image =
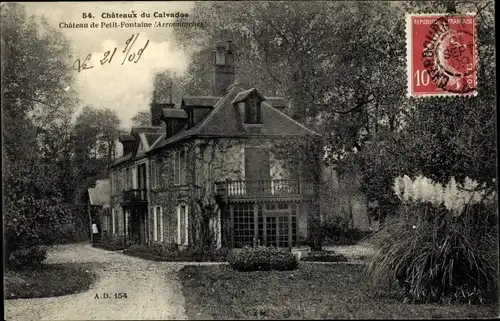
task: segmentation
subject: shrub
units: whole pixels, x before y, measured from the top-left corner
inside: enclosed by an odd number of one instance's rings
[[[137,244],[133,244],[135,245],[132,245],[126,249],[126,252],[142,252],[153,253],[153,249],[144,245]]]
[[[427,202],[406,202],[400,206],[400,216],[388,221],[386,225],[369,240],[378,250],[368,266],[367,272],[376,288],[393,281],[398,281],[403,298],[411,302],[441,302],[456,301],[472,303],[482,303],[495,298],[497,292],[498,260],[497,217],[495,204],[459,202],[454,195],[447,198],[453,200],[445,205],[439,201]],[[447,204],[457,204],[462,206],[452,206]],[[459,193],[446,192],[455,195]],[[416,188],[412,195],[416,195]]]
[[[353,245],[367,238],[367,237],[373,233],[370,231],[363,231],[357,228],[350,228],[348,220],[340,216],[334,216],[336,217],[331,217],[324,222],[321,227],[321,232],[324,237],[324,243],[332,245]]]
[[[271,247],[260,247],[237,249],[233,249],[228,256],[228,262],[233,269],[240,271],[277,270],[281,271],[288,270],[293,270],[297,268],[298,264],[296,256],[292,254],[290,249],[277,248]]]
[[[203,248],[197,247],[195,248],[189,248],[186,250],[179,252],[180,255],[185,257],[187,261],[203,262],[204,261],[226,261],[229,250],[226,248],[215,249],[211,247]]]
[[[9,259],[9,265],[14,268],[35,267],[41,265],[44,260],[46,259],[47,255],[47,248],[44,246],[34,246],[14,251],[11,255]]]
[[[346,262],[349,260],[348,259],[345,255],[331,251],[313,251],[303,258],[304,261],[327,262]]]
[[[99,243],[96,243],[92,245],[95,247],[97,247],[113,251],[124,250],[127,246],[124,241],[123,237],[112,237],[104,239]]]

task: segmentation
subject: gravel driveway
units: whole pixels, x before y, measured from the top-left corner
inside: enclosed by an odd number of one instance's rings
[[[154,262],[131,257],[118,253],[95,248],[88,244],[55,245],[48,253],[47,263],[81,263],[98,274],[99,278],[88,291],[82,293],[58,297],[29,299],[5,300],[5,320],[117,320],[134,319],[138,320],[167,319],[187,319],[184,308],[184,298],[176,273],[185,263]],[[111,298],[107,299],[95,299],[96,293],[101,297],[107,292]],[[126,293],[127,297],[121,299],[115,298],[115,293]]]

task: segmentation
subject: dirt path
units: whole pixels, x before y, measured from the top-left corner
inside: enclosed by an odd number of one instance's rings
[[[184,299],[179,281],[175,272],[185,264],[179,263],[153,262],[131,257],[118,253],[94,248],[87,244],[74,244],[53,247],[48,253],[47,263],[83,263],[99,275],[99,278],[88,291],[78,294],[49,298],[5,300],[5,320],[117,320],[134,319],[139,320],[166,319],[187,319],[184,308]],[[107,299],[95,299],[96,293],[101,297],[107,292],[111,298]],[[121,299],[115,298],[115,293],[126,293],[127,297]]]

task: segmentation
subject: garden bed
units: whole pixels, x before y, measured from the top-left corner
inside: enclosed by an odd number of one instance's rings
[[[151,247],[134,245],[128,248],[123,251],[124,254],[148,260],[157,261],[186,262],[226,262],[227,251],[226,249],[201,251],[203,250],[194,251],[190,249],[183,250],[175,249],[170,249],[167,247]]]
[[[36,268],[14,270],[6,269],[4,277],[5,286],[4,293],[5,299],[29,298],[51,297],[72,294],[88,290],[97,276],[83,267],[72,264],[42,264]]]
[[[189,319],[319,319],[402,318],[479,318],[494,317],[498,315],[498,305],[477,306],[460,304],[454,305],[425,304],[413,305],[400,302],[388,295],[375,297],[368,290],[362,266],[341,264],[335,265],[301,264],[296,271],[272,271],[238,272],[225,265],[210,266],[184,267],[179,273],[186,302],[186,312]]]

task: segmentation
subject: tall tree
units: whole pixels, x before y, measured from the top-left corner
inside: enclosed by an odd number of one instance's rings
[[[368,149],[360,160],[360,166],[365,175],[364,188],[369,197],[384,204],[396,202],[391,188],[394,177],[404,175],[424,175],[438,182],[446,184],[452,176],[460,182],[467,176],[479,182],[491,193],[497,189],[496,177],[497,173],[497,164],[495,94],[496,83],[495,74],[494,5],[493,1],[482,0],[469,2],[457,1],[422,1],[405,3],[405,10],[410,13],[439,12],[453,14],[465,14],[475,11],[476,17],[478,63],[477,67],[478,81],[478,96],[467,98],[461,97],[403,100],[409,107],[404,119],[404,125],[399,129],[397,134],[390,137],[382,144],[374,145]]]
[[[65,203],[71,186],[67,174],[70,168],[69,134],[71,129],[70,121],[73,111],[72,107],[76,101],[76,94],[71,88],[73,74],[67,59],[71,52],[70,44],[61,32],[51,27],[44,17],[33,16],[28,18],[23,5],[12,3],[1,4],[2,50],[2,127],[5,195],[4,199],[6,243],[7,254],[17,247],[35,241],[50,242],[59,236],[61,231],[67,227],[72,214]]]
[[[292,104],[287,111],[295,119],[304,121],[324,135],[328,163],[335,165],[340,170],[353,170],[362,172],[365,189],[371,199],[390,203],[390,187],[394,176],[407,173],[422,173],[443,181],[454,175],[458,177],[472,176],[493,187],[496,169],[494,125],[496,117],[494,110],[495,93],[494,18],[493,2],[486,0],[465,1],[423,1],[403,3],[377,2],[247,2],[196,2],[192,15],[209,22],[204,29],[177,28],[174,32],[178,43],[190,53],[191,63],[186,75],[186,88],[197,94],[208,94],[211,72],[212,51],[216,42],[232,39],[236,52],[237,79],[241,84],[264,89],[266,95],[283,95]],[[477,13],[479,95],[471,99],[427,99],[415,101],[405,98],[406,76],[405,11],[415,13],[424,12]],[[460,127],[453,117],[463,120]]]
[[[333,151],[330,161],[337,162],[347,155],[360,150],[375,128],[379,130],[386,123],[390,124],[389,129],[394,129],[400,116],[405,85],[403,80],[405,69],[404,15],[400,7],[383,2],[364,3],[316,2],[240,2],[229,5],[211,2],[204,2],[195,4],[193,15],[199,15],[210,21],[206,28],[199,30],[175,30],[178,42],[191,52],[192,63],[187,72],[187,85],[205,95],[210,83],[212,51],[216,42],[229,39],[233,40],[236,51],[237,77],[239,82],[249,87],[256,86],[265,90],[265,96],[283,95],[292,103],[288,112],[296,119],[308,123],[326,135],[328,148]]]

